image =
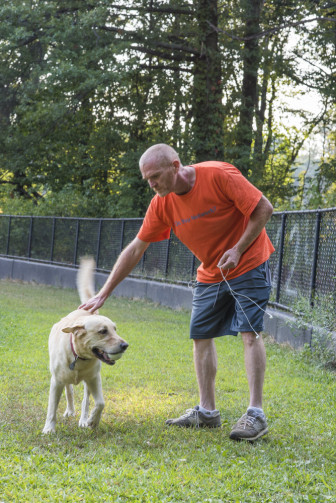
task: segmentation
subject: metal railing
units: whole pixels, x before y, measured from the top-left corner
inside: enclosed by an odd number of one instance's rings
[[[336,208],[320,210],[274,213],[267,225],[267,231],[276,250],[270,260],[273,287],[272,304],[289,310],[299,296],[308,297],[312,305],[319,296],[332,295],[336,298]],[[80,257],[84,255],[95,256],[98,271],[110,271],[121,250],[136,236],[143,219],[96,219],[53,217],[0,215],[0,256],[20,258],[27,260],[71,266],[78,266]],[[194,279],[199,262],[195,257],[172,233],[170,239],[151,244],[140,262],[133,271],[132,276],[142,278],[185,284]]]

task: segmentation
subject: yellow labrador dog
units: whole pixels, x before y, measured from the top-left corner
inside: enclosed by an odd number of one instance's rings
[[[65,386],[67,405],[64,417],[75,416],[73,390],[73,385],[84,380],[84,396],[79,423],[79,427],[96,427],[99,423],[104,405],[100,372],[101,366],[101,361],[111,366],[123,355],[129,344],[117,335],[116,326],[109,318],[97,314],[93,314],[81,309],[72,312],[53,326],[49,338],[49,349],[51,378],[48,411],[43,433],[50,433],[55,432],[56,418],[56,411]],[[92,259],[82,259],[77,278],[77,286],[82,304],[94,295],[94,272],[95,264]],[[89,397],[91,393],[94,399],[94,407],[89,417]]]

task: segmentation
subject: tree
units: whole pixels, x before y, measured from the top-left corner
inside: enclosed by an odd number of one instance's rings
[[[282,205],[295,196],[294,171],[299,150],[309,136],[331,118],[335,97],[334,81],[335,17],[333,4],[307,0],[279,2],[264,0],[231,0],[220,5],[214,0],[155,2],[151,0],[137,0],[130,4],[117,0],[112,4],[106,0],[55,2],[51,0],[28,3],[13,0],[0,6],[0,32],[1,74],[0,83],[1,123],[0,142],[1,184],[15,194],[39,202],[60,195],[86,198],[87,203],[86,216],[142,216],[152,194],[141,179],[137,162],[142,152],[153,143],[165,142],[177,147],[183,162],[197,162],[207,159],[223,159],[233,163],[277,204]],[[315,88],[324,102],[324,110],[314,117],[302,111],[284,110],[280,120],[278,111],[281,95],[288,89],[301,92]],[[288,50],[292,35],[299,37],[298,47]],[[300,119],[300,125],[291,125],[284,116]],[[308,69],[299,65],[302,60],[310,61]],[[325,178],[326,168],[321,165],[320,175]],[[323,166],[330,161],[324,155]]]

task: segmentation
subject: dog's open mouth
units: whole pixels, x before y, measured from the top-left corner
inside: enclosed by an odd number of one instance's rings
[[[115,364],[115,360],[119,359],[123,351],[121,351],[117,353],[107,353],[102,350],[98,348],[93,348],[92,350],[96,357],[105,363],[109,365],[113,365]]]

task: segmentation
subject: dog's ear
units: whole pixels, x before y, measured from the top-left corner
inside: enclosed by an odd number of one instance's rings
[[[63,332],[68,333],[72,333],[78,330],[82,330],[84,329],[84,325],[77,325],[70,327],[66,327],[62,329]]]

